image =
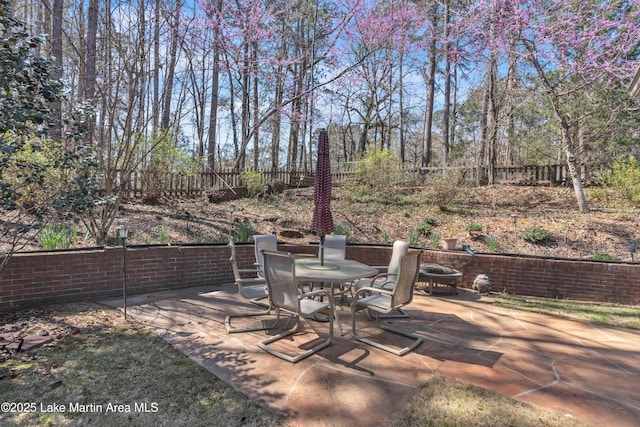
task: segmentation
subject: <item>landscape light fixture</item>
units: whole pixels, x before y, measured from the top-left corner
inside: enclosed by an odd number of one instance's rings
[[[123,275],[123,307],[125,321],[127,318],[127,286],[126,259],[126,240],[128,237],[129,231],[126,225],[120,225],[117,229],[117,237],[121,240],[122,244],[122,248],[123,268],[122,267]]]

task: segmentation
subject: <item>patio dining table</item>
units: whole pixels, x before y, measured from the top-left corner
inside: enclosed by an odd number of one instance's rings
[[[295,260],[295,270],[296,280],[300,283],[309,282],[318,283],[331,286],[331,292],[336,284],[351,282],[364,277],[370,277],[378,274],[378,269],[360,262],[353,260],[325,260],[323,265],[318,258],[312,257],[302,257]],[[337,311],[334,304],[334,316],[338,325],[340,336],[344,335]]]

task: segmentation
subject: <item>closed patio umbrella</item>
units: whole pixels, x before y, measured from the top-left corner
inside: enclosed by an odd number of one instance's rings
[[[331,233],[334,229],[334,225],[330,207],[331,197],[332,192],[330,158],[329,157],[329,145],[328,134],[326,130],[322,129],[319,134],[316,171],[314,183],[314,209],[311,230],[320,235],[320,255],[321,265],[324,265],[324,239],[326,234]]]

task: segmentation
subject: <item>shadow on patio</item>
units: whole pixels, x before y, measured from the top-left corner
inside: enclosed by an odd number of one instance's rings
[[[147,326],[218,377],[257,401],[286,416],[291,425],[384,425],[402,410],[406,403],[436,371],[594,424],[609,425],[636,425],[640,420],[640,404],[634,384],[638,383],[640,371],[639,332],[607,328],[528,313],[513,312],[494,305],[491,297],[480,297],[461,288],[459,294],[444,297],[416,294],[413,303],[407,307],[411,319],[386,319],[425,338],[421,346],[402,358],[352,340],[350,332],[342,337],[336,336],[332,345],[316,354],[295,364],[276,358],[258,348],[257,343],[272,331],[226,334],[224,319],[227,313],[257,308],[238,295],[233,284],[143,294],[128,299],[128,315]],[[287,345],[298,346],[328,332],[328,323],[304,320],[302,326],[307,333],[302,339],[285,340]],[[338,310],[345,331],[350,331],[350,313],[347,306]],[[358,323],[366,332],[378,333],[360,312]],[[122,300],[109,300],[102,303],[116,307],[122,306]]]

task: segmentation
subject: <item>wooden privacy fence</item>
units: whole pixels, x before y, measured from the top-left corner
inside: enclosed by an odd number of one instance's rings
[[[222,190],[243,188],[247,185],[240,172],[224,170],[199,174],[171,173],[159,178],[164,180],[163,197],[198,197]],[[566,185],[572,182],[565,164],[539,166],[512,166],[495,168],[495,184],[538,185]],[[406,167],[400,170],[398,182],[422,185],[430,174],[451,172],[458,171],[466,183],[473,185],[487,183],[488,168],[462,167],[434,168]],[[264,185],[276,188],[292,188],[313,186],[314,178],[314,171],[302,171],[271,170],[258,172]],[[131,198],[145,197],[143,171],[136,171],[128,177],[121,176],[125,181],[126,192]],[[356,173],[354,164],[341,164],[332,167],[332,181],[335,186],[339,186]],[[582,175],[589,177],[585,170]]]

